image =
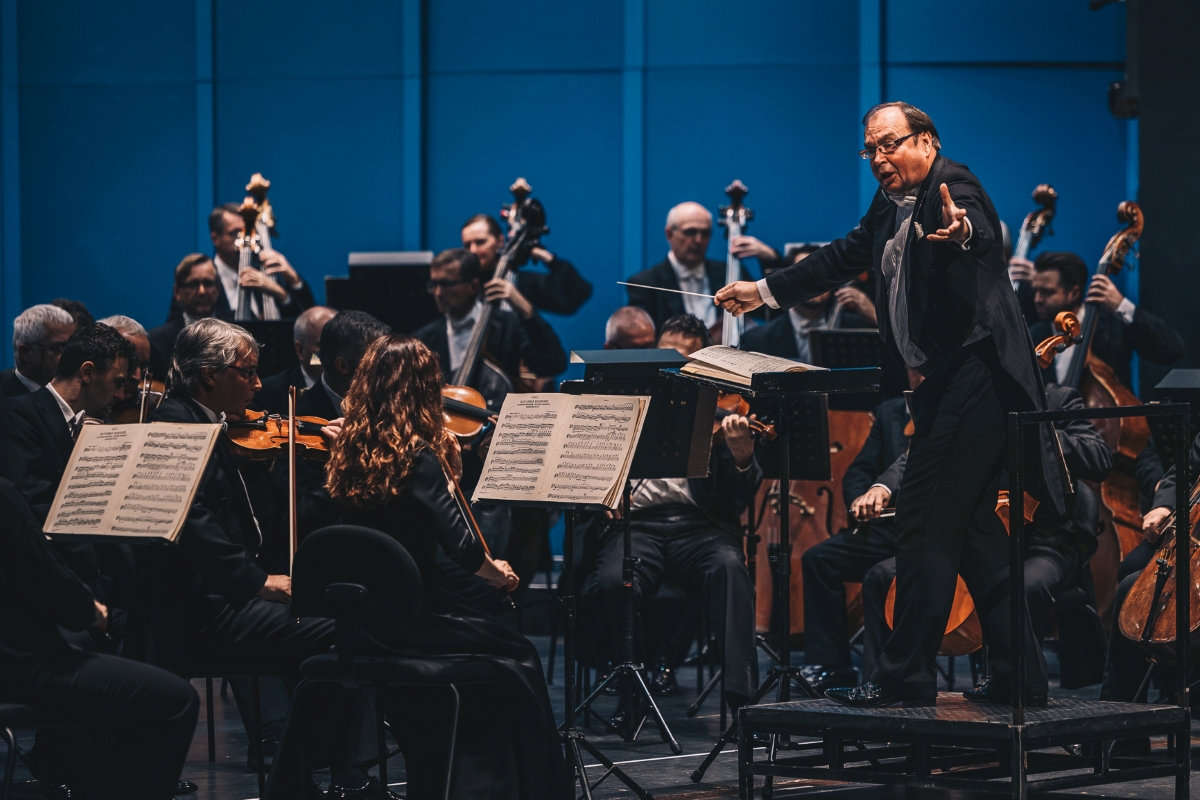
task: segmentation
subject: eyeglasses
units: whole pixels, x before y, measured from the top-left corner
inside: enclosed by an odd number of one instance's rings
[[[686,228],[684,229],[676,229],[677,233],[686,238],[708,238],[711,234],[711,228]]]
[[[889,155],[895,153],[901,143],[908,139],[918,135],[921,131],[917,131],[894,140],[883,142],[875,147],[868,147],[857,152],[865,160],[873,160],[877,151]]]
[[[462,284],[469,283],[469,279],[439,279],[427,281],[426,288],[431,295],[439,288],[450,288]]]
[[[198,290],[202,288],[208,290],[215,290],[217,284],[215,280],[205,279],[198,279],[194,280],[190,280],[182,284],[182,288],[192,291]]]
[[[227,368],[241,373],[247,380],[252,382],[257,377],[257,367],[240,367],[235,365],[231,365]]]
[[[33,346],[39,347],[50,353],[59,354],[63,352],[67,344],[66,340],[61,342],[37,343]]]

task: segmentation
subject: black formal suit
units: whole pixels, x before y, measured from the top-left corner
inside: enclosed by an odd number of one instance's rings
[[[517,272],[515,282],[517,288],[538,310],[561,315],[572,315],[593,295],[593,285],[582,276],[571,262],[557,257],[545,264],[546,271],[523,269]]]
[[[151,347],[151,370],[154,376],[165,381],[170,366],[176,340],[185,326],[184,319],[181,315],[151,329],[147,332]]]
[[[305,310],[315,305],[315,299],[308,282],[302,280],[302,286],[296,290],[286,286],[288,293],[288,303],[278,305],[281,319],[293,319]],[[218,275],[216,290],[217,297],[213,308],[212,316],[222,320],[234,321],[235,315],[229,299],[226,295],[223,283]],[[168,322],[182,318],[183,309],[172,296],[167,317]],[[236,264],[232,267],[237,268]]]
[[[514,312],[495,309],[492,314],[486,345],[487,352],[502,370],[510,376],[519,376],[522,362],[536,375],[548,377],[557,375],[566,370],[567,359],[559,338],[550,325],[536,312],[524,321]],[[449,344],[445,316],[436,319],[416,331],[413,336],[424,343],[438,356],[444,377],[451,377]]]
[[[1157,364],[1172,365],[1184,356],[1185,346],[1180,334],[1165,321],[1137,305],[1135,309],[1133,322],[1127,324],[1115,315],[1093,306],[1088,308],[1088,314],[1098,313],[1091,353],[1112,367],[1122,382],[1136,391],[1136,387],[1132,387],[1131,361],[1135,352],[1142,358]],[[1030,335],[1035,344],[1054,334],[1052,323],[1040,320],[1030,325]],[[1054,363],[1042,372],[1045,383],[1057,382]]]
[[[28,387],[17,377],[15,367],[0,371],[0,399],[18,396],[29,393]]]
[[[1006,453],[1006,412],[1045,409],[1045,397],[1032,346],[1000,246],[1000,223],[990,198],[966,167],[938,155],[916,193],[908,239],[899,268],[906,283],[907,341],[925,355],[920,367],[927,380],[912,395],[916,427],[896,515],[898,568],[897,625],[872,679],[902,697],[935,698],[934,663],[960,573],[976,597],[986,597],[1000,586],[1008,560],[1008,537],[993,508]],[[789,307],[847,282],[865,270],[881,268],[887,244],[897,235],[897,205],[880,189],[856,229],[765,281],[779,307]],[[1038,468],[1033,469],[1032,491],[1065,514],[1068,488],[1049,427],[1039,429]],[[997,685],[1005,685],[1011,668],[1007,600],[998,608],[983,608],[981,614]],[[973,233],[964,247],[952,242],[930,242],[926,235],[942,227],[940,184],[945,183],[957,207],[964,209]],[[881,336],[888,348],[900,353],[890,318],[889,281],[880,273],[876,285],[876,308]],[[1048,683],[1028,619],[1024,620],[1029,693],[1044,694]]]
[[[73,649],[60,631],[86,632],[95,622],[96,609],[91,592],[58,556],[44,536],[39,523],[15,487],[6,478],[0,483],[0,584],[0,702],[27,703],[50,709],[82,724],[89,731],[90,749],[85,760],[77,751],[71,763],[47,763],[40,740],[34,751],[34,763],[53,769],[53,779],[40,770],[38,775],[50,783],[68,783],[80,791],[87,779],[88,760],[95,794],[99,798],[140,797],[166,800],[174,794],[195,728],[200,700],[190,684],[155,667],[112,656]]]
[[[277,413],[286,416],[288,408],[288,391],[290,387],[296,387],[298,394],[297,407],[306,392],[306,382],[304,373],[298,363],[262,380],[262,387],[255,395],[251,408],[272,413]],[[314,389],[320,388],[316,383]]]
[[[633,583],[635,610],[635,659],[644,660],[642,599],[653,595],[666,578],[703,598],[716,633],[725,672],[726,692],[745,698],[752,696],[757,686],[757,658],[755,641],[753,584],[745,565],[739,524],[740,514],[752,500],[763,476],[756,459],[745,472],[738,470],[727,445],[713,447],[708,477],[688,480],[689,492],[697,505],[673,504],[634,509],[631,516],[633,557],[638,560]],[[619,525],[612,525],[602,534],[595,570],[585,579],[582,594],[589,599],[589,614],[597,620],[608,656],[619,659],[624,625],[623,537]]]
[[[661,329],[663,323],[671,317],[686,312],[682,295],[631,286],[626,286],[629,305],[644,308],[653,319],[657,330]],[[630,277],[627,283],[678,290],[682,288],[668,258],[651,267]],[[704,267],[712,293],[716,292],[726,284],[726,262],[705,258]],[[750,275],[743,266],[742,271],[743,280],[750,280]]]

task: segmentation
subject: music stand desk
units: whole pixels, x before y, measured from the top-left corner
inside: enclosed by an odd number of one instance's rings
[[[880,367],[858,367],[845,369],[821,369],[802,372],[760,373],[754,376],[749,386],[706,376],[682,373],[677,370],[663,370],[663,374],[674,375],[715,388],[723,392],[734,393],[753,398],[783,398],[806,394],[829,394],[871,392],[878,390],[881,371]]]

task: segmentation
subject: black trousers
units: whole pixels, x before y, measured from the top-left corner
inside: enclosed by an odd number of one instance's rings
[[[894,530],[890,520],[884,519],[864,524],[857,529],[848,528],[808,549],[801,557],[804,599],[804,656],[806,664],[830,667],[851,667],[851,658],[844,582],[861,582],[868,571],[882,560],[891,558],[895,552]]]
[[[1055,595],[1078,575],[1078,558],[1047,547],[1031,546],[1026,548],[1025,573],[1025,585],[1027,608],[1037,641],[1041,640],[1050,630],[1050,610]],[[885,643],[891,630],[885,619],[885,603],[887,594],[897,573],[895,558],[890,558],[874,566],[863,579],[864,641],[863,674],[868,676],[877,665]]]
[[[70,651],[59,654],[35,657],[19,663],[0,666],[0,699],[48,708],[80,722],[87,730],[91,739],[87,753],[97,798],[140,798],[168,800],[173,796],[195,731],[199,706],[199,696],[189,683],[159,668],[118,657],[88,652]],[[83,776],[65,775],[77,792],[83,792]]]
[[[1129,593],[1142,571],[1138,570],[1127,575],[1121,580],[1114,598],[1112,621],[1100,698],[1107,701],[1132,702],[1150,665],[1148,654],[1134,642],[1120,633],[1119,620],[1122,608]],[[1162,681],[1163,691],[1173,694],[1174,681]],[[1137,552],[1136,548],[1126,558],[1121,565]]]
[[[994,509],[1006,452],[1006,409],[1019,407],[1022,391],[1001,368],[990,337],[960,351],[955,360],[928,377],[913,393],[915,432],[897,499],[897,595],[894,630],[884,647],[871,679],[904,697],[933,699],[937,693],[934,665],[960,573],[976,601],[996,684],[1006,686],[1011,672],[1008,584],[1008,536]],[[1027,689],[1032,694],[1044,694],[1047,689],[1046,664],[1027,617],[1020,622],[1025,638]]]
[[[751,697],[758,684],[754,612],[754,588],[745,565],[740,540],[731,533],[717,528],[697,513],[674,517],[637,515],[632,519],[632,556],[638,560],[633,582],[635,659],[644,661],[642,600],[653,594],[666,578],[703,597],[723,657],[726,693]],[[583,593],[592,607],[589,614],[600,622],[607,651],[619,658],[622,652],[624,624],[623,538],[620,526],[616,524],[601,544],[597,567],[584,583]]]

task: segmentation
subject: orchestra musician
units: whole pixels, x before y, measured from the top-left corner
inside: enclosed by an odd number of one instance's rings
[[[625,349],[648,349],[656,346],[656,331],[653,319],[644,309],[634,306],[622,306],[612,313],[606,322],[604,349],[614,350]]]
[[[804,598],[805,664],[801,673],[820,693],[829,688],[856,686],[859,678],[852,665],[846,606],[845,582],[861,582],[868,569],[895,553],[895,532],[892,518],[878,518],[880,513],[898,489],[900,472],[889,468],[907,451],[910,435],[907,428],[910,418],[904,397],[887,399],[874,408],[874,419],[867,439],[842,479],[843,498],[852,518],[851,526],[809,548],[801,556]],[[910,388],[915,389],[923,379],[917,370],[909,370]]]
[[[701,320],[710,330],[719,321],[719,311],[707,298],[657,291],[639,286],[655,287],[709,295],[724,284],[727,266],[726,261],[706,258],[713,227],[712,214],[699,203],[685,202],[672,208],[667,215],[665,235],[670,247],[666,259],[631,277],[627,281],[638,286],[626,286],[629,305],[642,308],[650,314],[659,332],[666,320],[678,314],[687,313]],[[743,278],[748,279],[749,275],[743,266]]]
[[[147,549],[145,555],[150,581],[151,608],[148,661],[184,675],[193,660],[214,658],[248,662],[298,683],[298,666],[308,656],[328,652],[333,643],[333,620],[313,618],[294,620],[290,612],[291,582],[287,574],[267,573],[257,558],[276,535],[270,524],[275,498],[255,490],[262,484],[244,480],[238,460],[223,442],[217,443],[175,547]],[[150,418],[155,422],[211,424],[242,418],[260,382],[257,377],[258,345],[244,328],[210,317],[185,327],[177,339],[168,378],[168,395]],[[349,790],[362,788],[367,778],[352,765],[370,756],[357,757],[361,740],[351,735],[361,727],[345,693],[312,698],[316,707],[303,710],[315,738],[328,745],[318,758],[331,767],[333,785]],[[235,697],[247,726],[254,716],[235,686]],[[288,780],[296,771],[279,769]]]
[[[129,371],[125,382],[115,399],[119,402],[128,399],[136,392],[142,380],[143,374],[150,364],[151,354],[151,346],[147,330],[138,322],[130,317],[122,315],[112,315],[99,320],[99,323],[113,328],[124,337],[137,355],[137,359],[130,359],[128,363]]]
[[[213,259],[218,279],[212,315],[224,319],[233,319],[238,311],[239,287],[253,288],[274,297],[282,319],[294,318],[302,311],[314,304],[312,290],[281,252],[274,250],[264,250],[259,254],[262,270],[249,270],[239,273],[240,256],[237,242],[244,234],[244,222],[237,203],[227,203],[213,209],[208,218],[209,230],[215,253]],[[173,297],[168,312],[167,321],[181,317],[184,311],[181,303]],[[252,301],[251,316],[262,319],[262,311],[257,301]],[[276,280],[277,276],[282,278],[282,284]]]
[[[507,301],[510,309],[525,316],[528,308],[559,315],[573,315],[592,296],[593,286],[578,271],[572,263],[553,254],[539,244],[531,249],[531,260],[544,264],[547,272],[525,269],[517,271],[511,282],[496,279],[495,274],[505,239],[500,223],[489,214],[477,214],[466,221],[461,228],[462,248],[476,255],[480,262],[480,272],[484,299],[489,302]]]
[[[38,304],[26,309],[14,319],[13,336],[13,358],[15,366],[0,372],[0,397],[7,398],[37,391],[54,377],[63,349],[76,327],[74,320],[68,312],[49,304]]]
[[[165,323],[150,330],[148,334],[151,345],[150,367],[152,374],[164,379],[168,371],[176,338],[183,327],[197,320],[212,316],[220,291],[216,268],[211,257],[200,253],[194,253],[184,257],[174,270],[173,302],[180,308],[181,313],[171,318]]]
[[[869,682],[852,690],[832,689],[826,695],[840,703],[868,707],[898,703],[930,705],[937,701],[933,666],[961,571],[974,597],[1003,595],[1009,541],[993,508],[1006,451],[1006,411],[1045,409],[1045,399],[1031,342],[999,247],[1000,223],[988,194],[965,167],[942,156],[936,128],[928,115],[907,103],[884,103],[866,113],[863,151],[881,187],[856,229],[794,265],[757,282],[741,281],[720,289],[714,301],[737,315],[763,306],[786,308],[847,283],[865,270],[879,270],[875,301],[883,341],[908,366],[919,370],[927,379],[913,394],[915,430],[896,515],[898,574],[897,625]],[[989,699],[1006,702],[1011,668],[1008,600],[1000,599],[980,615],[995,675]],[[1038,453],[1042,465],[1040,494],[1060,513],[1066,513],[1065,481],[1049,435],[1042,425]],[[1025,619],[1027,696],[1037,699],[1047,695],[1047,680],[1029,623]]]
[[[418,617],[389,632],[371,632],[384,647],[410,654],[483,656],[492,662],[504,690],[479,697],[479,711],[464,736],[473,744],[455,755],[454,796],[490,796],[494,786],[505,785],[521,798],[569,798],[567,774],[539,656],[531,643],[458,594],[436,555],[439,547],[451,561],[497,588],[512,591],[519,581],[506,562],[493,560],[449,490],[447,471],[456,469],[457,441],[443,427],[440,366],[437,357],[422,342],[399,333],[378,339],[366,352],[344,401],[345,419],[332,447],[328,471],[328,493],[344,510],[344,522],[370,527],[395,537],[411,555],[421,571],[424,601]],[[450,721],[445,694],[390,689],[384,698],[394,734],[405,756],[409,796],[441,796]]]
[[[722,420],[723,442],[713,444],[708,477],[699,479],[650,479],[634,481],[631,500],[632,553],[637,562],[633,585],[635,608],[635,661],[645,661],[642,627],[642,599],[651,597],[666,578],[703,598],[706,611],[713,624],[723,663],[727,704],[735,710],[749,700],[757,687],[758,670],[754,618],[754,588],[744,562],[739,519],[741,514],[752,501],[762,478],[748,419],[732,413]],[[609,525],[599,544],[599,559],[593,572],[585,579],[582,590],[601,625],[600,636],[609,654],[619,654],[624,622],[623,538],[620,525]],[[667,319],[660,332],[658,347],[678,349],[685,356],[712,343],[704,322],[686,314]]]
[[[263,388],[256,394],[252,408],[286,416],[288,410],[287,403],[288,389],[294,386],[300,399],[321,380],[323,368],[318,359],[321,337],[325,326],[338,312],[326,306],[314,306],[305,310],[297,317],[293,326],[293,343],[298,363],[262,380]]]
[[[1107,275],[1095,274],[1088,285],[1088,270],[1082,258],[1070,252],[1043,252],[1034,260],[1033,295],[1039,321],[1029,327],[1033,341],[1041,341],[1053,334],[1052,323],[1059,311],[1071,311],[1081,320],[1097,308],[1101,309],[1090,353],[1111,366],[1125,386],[1132,386],[1131,364],[1133,353],[1153,363],[1171,365],[1184,356],[1184,343],[1178,332],[1166,322],[1123,296]],[[1053,364],[1042,373],[1045,382],[1060,382],[1065,380],[1074,351],[1074,344],[1056,355]],[[1086,298],[1082,292],[1087,284]]]
[[[1040,653],[1040,642],[1050,630],[1050,611],[1055,596],[1078,582],[1097,547],[1099,505],[1097,497],[1086,481],[1103,482],[1112,467],[1112,454],[1094,424],[1086,419],[1055,423],[1056,434],[1067,466],[1075,483],[1068,514],[1060,515],[1047,503],[1040,503],[1034,511],[1032,521],[1026,528],[1026,554],[1024,572],[1027,607]],[[887,637],[884,605],[888,591],[896,575],[896,561],[893,557],[882,561],[870,570],[863,579],[864,641],[864,671],[877,663]],[[1047,410],[1080,410],[1086,407],[1077,390],[1050,383],[1046,388]],[[996,690],[985,675],[980,684],[964,693],[969,699],[993,703]],[[889,470],[897,482],[901,482],[908,459],[903,454]],[[879,513],[869,508],[868,513]]]

